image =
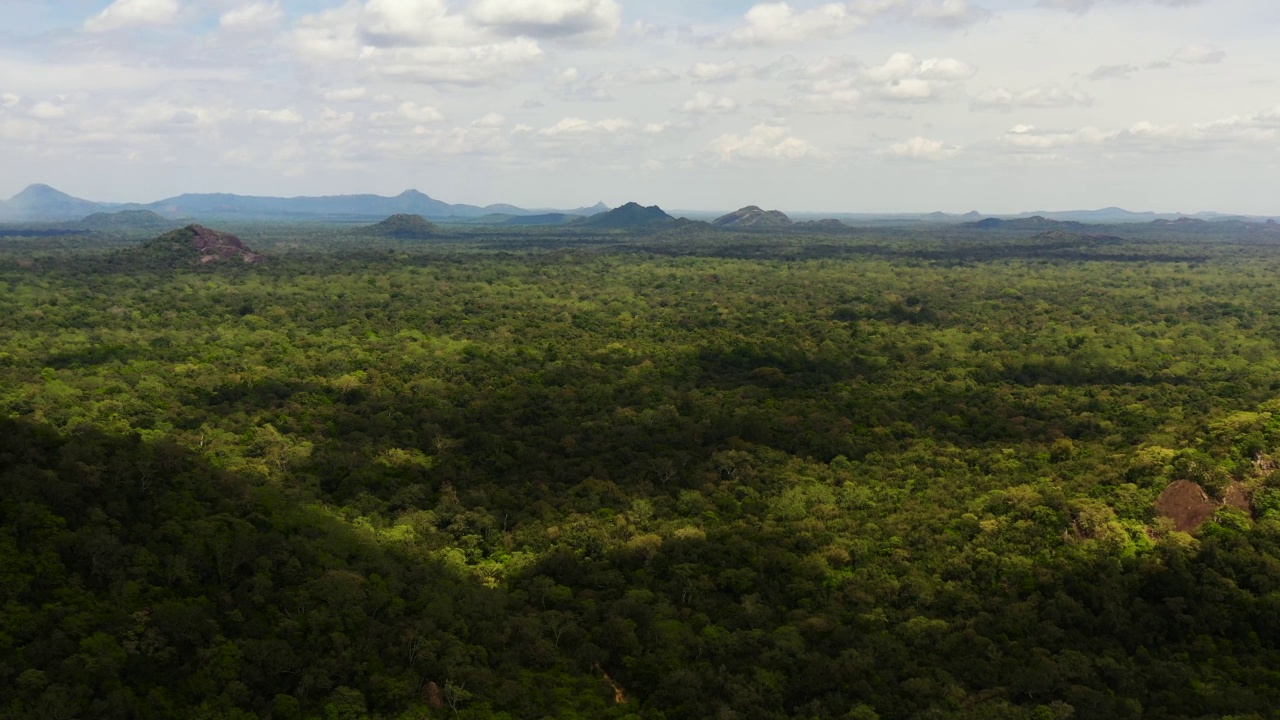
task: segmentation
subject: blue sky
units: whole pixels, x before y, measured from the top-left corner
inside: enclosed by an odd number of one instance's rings
[[[1280,170],[1280,4],[1270,0],[850,0],[846,2],[690,2],[615,0],[77,0],[0,4],[0,197],[39,181],[91,199],[148,201],[187,191],[286,195],[398,191],[411,187],[451,202],[568,206],[634,200],[676,208],[716,210],[754,204],[794,211],[1017,211],[1121,205],[1135,209],[1280,214],[1273,186]]]

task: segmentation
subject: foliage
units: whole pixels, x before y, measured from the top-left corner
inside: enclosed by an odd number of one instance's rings
[[[346,230],[244,233],[273,259],[261,266],[178,267],[137,253],[44,255],[15,250],[0,267],[0,519],[0,718],[400,718],[1146,718],[1267,717],[1280,703],[1280,491],[1271,456],[1280,445],[1280,290],[1273,281],[1280,259],[1268,245],[1143,240],[1054,246],[999,237],[738,236],[685,227],[651,238],[479,231],[426,250],[345,242]],[[1171,531],[1151,510],[1155,497],[1175,477],[1250,489],[1258,518],[1225,508],[1193,536]]]

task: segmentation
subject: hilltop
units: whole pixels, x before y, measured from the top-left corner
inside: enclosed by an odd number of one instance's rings
[[[787,228],[793,225],[792,220],[785,214],[778,210],[764,211],[760,207],[751,205],[720,217],[713,221],[712,225],[717,227],[733,229],[772,230]]]
[[[395,214],[368,228],[370,233],[381,237],[401,239],[426,239],[438,236],[440,232],[439,227],[428,221],[420,215],[414,214]]]
[[[171,229],[180,224],[176,221],[170,220],[152,211],[146,210],[126,210],[117,212],[98,212],[69,224],[76,229],[104,232],[139,231],[163,231]]]
[[[585,221],[586,225],[597,228],[606,229],[645,229],[663,225],[673,222],[674,218],[657,206],[644,207],[634,202],[629,202],[622,206],[593,216]]]
[[[138,251],[153,257],[180,262],[194,262],[202,265],[211,263],[238,259],[247,264],[265,263],[265,257],[251,250],[237,236],[193,224],[163,235],[143,245]]]
[[[1052,220],[1040,215],[1030,217],[1009,219],[987,218],[976,222],[966,223],[962,226],[986,230],[996,229],[1011,230],[1036,230],[1040,231],[1078,229],[1085,227],[1081,222]]]

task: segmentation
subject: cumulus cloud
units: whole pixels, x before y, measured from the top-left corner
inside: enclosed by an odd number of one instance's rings
[[[439,122],[444,120],[444,114],[434,107],[419,105],[413,102],[403,102],[395,110],[372,113],[369,117],[370,121],[377,123],[389,123],[404,122],[416,124]]]
[[[506,37],[478,24],[468,16],[452,12],[445,0],[369,0],[363,3],[355,2],[303,17],[288,41],[301,58],[317,64],[355,63],[378,75],[405,81],[440,84],[471,85],[485,84],[522,73],[545,55],[535,39],[526,36]]]
[[[178,0],[117,0],[98,14],[84,22],[84,29],[90,32],[104,32],[131,27],[165,25],[173,23],[179,18],[181,9]]]
[[[67,110],[64,104],[59,100],[46,100],[38,103],[31,108],[28,113],[31,117],[42,120],[52,120],[64,118],[67,114]]]
[[[1184,46],[1173,53],[1171,60],[1188,64],[1218,64],[1227,56],[1225,52],[1211,45],[1203,44]]]
[[[1070,90],[1054,86],[1028,88],[1018,91],[1011,91],[1002,87],[990,88],[981,92],[973,98],[972,106],[976,109],[987,109],[1005,111],[1010,111],[1016,108],[1060,108],[1074,106],[1087,106],[1093,104],[1093,99],[1087,94],[1077,90]]]
[[[883,64],[866,69],[862,75],[875,86],[878,94],[884,99],[898,101],[924,101],[937,97],[958,83],[972,76],[977,71],[972,66],[952,58],[934,58],[920,60],[912,54],[899,52],[891,55]]]
[[[1040,5],[1046,7],[1061,9],[1082,14],[1099,5],[1116,4],[1149,4],[1168,7],[1184,7],[1202,4],[1203,0],[1041,0]]]
[[[250,111],[249,116],[254,119],[277,124],[288,125],[300,124],[304,119],[294,108],[283,108],[283,109],[269,110],[262,109]]]
[[[19,95],[11,93],[0,94],[0,108],[8,109],[14,107],[20,103],[22,99]]]
[[[805,140],[792,136],[789,127],[765,124],[758,124],[745,135],[727,134],[722,135],[711,142],[707,149],[712,157],[723,162],[746,161],[793,161],[817,156],[817,149]]]
[[[615,35],[621,23],[621,8],[615,0],[478,0],[471,8],[471,17],[480,24],[510,35],[547,38],[584,37],[606,38]]]
[[[681,112],[694,115],[717,114],[734,113],[738,108],[737,102],[727,97],[718,97],[708,92],[699,92],[691,99],[683,104]]]
[[[258,2],[237,7],[223,14],[219,20],[219,24],[222,29],[233,32],[257,32],[274,28],[284,17],[283,11],[278,1],[274,2]]]
[[[352,87],[348,88],[333,89],[323,92],[323,99],[329,102],[355,102],[366,98],[369,94],[368,89],[363,87]]]
[[[953,157],[959,152],[959,148],[948,145],[942,141],[918,137],[914,137],[905,141],[893,144],[886,149],[885,154],[894,158],[921,161],[940,161]]]
[[[1095,81],[1110,79],[1127,79],[1140,70],[1137,66],[1130,64],[1116,64],[1110,65],[1099,66],[1088,75],[1088,79]]]
[[[860,28],[867,23],[864,18],[854,14],[848,6],[837,3],[824,4],[806,11],[798,11],[786,2],[771,2],[756,5],[749,9],[744,18],[744,24],[720,40],[719,45],[774,45],[825,36],[829,37]]]
[[[950,27],[958,27],[967,26],[991,17],[990,11],[978,6],[973,5],[966,0],[927,0],[918,5],[912,12],[914,18],[929,24]]]
[[[742,64],[735,61],[723,62],[725,63],[701,62],[697,63],[690,68],[688,75],[694,82],[703,83],[732,82],[754,74],[758,69],[754,66]]]
[[[1120,129],[1106,130],[1091,126],[1072,130],[1044,128],[1026,124],[1015,125],[999,138],[998,145],[1011,152],[1041,159],[1063,160],[1088,151],[1110,154],[1132,154],[1149,155],[1153,153],[1186,152],[1234,149],[1245,152],[1255,152],[1258,147],[1273,147],[1280,138],[1280,105],[1268,110],[1236,115],[1205,123],[1189,124],[1163,124],[1141,121]]]

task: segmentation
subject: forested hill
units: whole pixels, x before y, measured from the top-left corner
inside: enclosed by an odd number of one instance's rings
[[[494,718],[979,720],[1268,718],[1280,704],[1280,317],[1279,256],[1266,245],[1098,243],[1065,257],[1034,240],[1003,254],[940,259],[836,234],[774,238],[709,229],[705,245],[621,235],[617,245],[520,250],[521,232],[496,252],[478,245],[279,253],[263,264],[128,264],[114,257],[0,257],[0,522],[0,718],[223,718],[236,720]],[[1208,508],[1185,532],[1156,505],[1174,481]]]

